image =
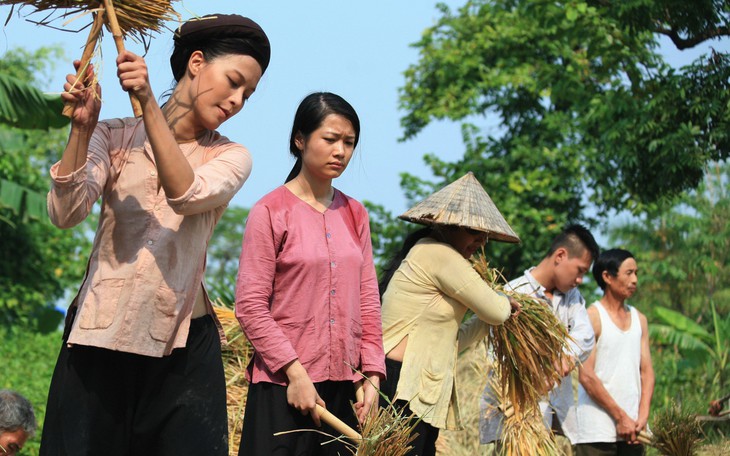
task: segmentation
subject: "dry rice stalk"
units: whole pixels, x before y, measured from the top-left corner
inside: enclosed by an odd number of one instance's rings
[[[380,407],[365,420],[362,429],[363,440],[359,443],[355,456],[405,456],[411,448],[410,444],[416,436],[413,430],[419,420],[413,416],[407,416],[390,402],[387,407]]]
[[[515,419],[521,419],[524,410],[532,410],[538,408],[538,402],[548,391],[553,384],[558,384],[562,379],[556,366],[568,361],[567,348],[571,338],[566,327],[560,322],[549,307],[542,300],[504,288],[507,282],[498,270],[490,267],[485,258],[481,255],[472,261],[475,269],[492,288],[517,300],[521,306],[521,314],[509,319],[502,325],[492,327],[488,337],[496,359],[495,370],[500,382],[499,389],[505,400],[504,404],[511,404],[514,408]]]
[[[670,456],[692,456],[697,454],[698,444],[702,438],[702,430],[699,422],[694,415],[682,411],[678,405],[673,403],[668,407],[655,414],[652,441],[653,446],[663,455]]]
[[[227,403],[229,438],[229,452],[231,456],[237,455],[241,437],[242,423],[248,387],[248,383],[245,379],[245,370],[252,355],[253,349],[243,333],[232,309],[224,306],[217,302],[214,309],[223,327],[228,343],[222,347],[222,352],[227,390]]]
[[[554,433],[544,425],[542,413],[538,404],[529,404],[522,407],[519,416],[515,413],[505,415],[502,422],[501,442],[496,447],[496,453],[501,456],[520,456],[524,455],[539,456],[552,456],[560,453]],[[498,378],[490,375],[489,380],[492,392],[496,397],[498,403],[504,403],[505,397]],[[492,413],[497,411],[487,412]]]
[[[164,26],[165,21],[176,19],[180,20],[180,16],[172,7],[172,0],[158,0],[154,1],[136,0],[115,0],[114,5],[117,15],[120,28],[124,36],[141,41],[152,32],[160,32]],[[53,27],[52,22],[85,14],[88,10],[95,10],[100,7],[101,1],[89,0],[85,1],[79,0],[0,0],[0,4],[24,7],[28,6],[34,9],[33,13],[45,13],[47,14],[35,22],[27,18],[31,15],[26,16],[27,20],[40,25]]]

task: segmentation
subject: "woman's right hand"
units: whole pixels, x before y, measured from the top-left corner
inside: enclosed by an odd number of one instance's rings
[[[321,426],[319,415],[316,410],[316,403],[326,408],[325,402],[319,396],[306,370],[298,360],[295,360],[285,368],[285,372],[289,380],[287,387],[287,400],[289,405],[299,410],[302,415],[310,414],[316,425]]]
[[[64,86],[64,90],[61,94],[63,101],[75,104],[72,117],[72,126],[76,128],[91,131],[96,127],[101,107],[101,88],[99,84],[93,84],[95,77],[93,64],[89,64],[83,74],[77,78],[76,74],[68,74]],[[77,59],[73,65],[78,70],[81,62]]]

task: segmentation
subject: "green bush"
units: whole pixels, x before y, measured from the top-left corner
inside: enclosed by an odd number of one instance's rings
[[[0,357],[3,361],[2,372],[0,376],[0,388],[14,390],[24,395],[33,405],[38,422],[39,428],[34,437],[28,441],[23,451],[25,455],[37,455],[39,449],[41,429],[45,415],[46,405],[49,387],[61,343],[61,332],[55,332],[44,334],[15,327],[9,328],[0,326]]]

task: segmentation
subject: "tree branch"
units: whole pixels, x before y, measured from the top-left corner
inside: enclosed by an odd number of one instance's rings
[[[674,29],[663,27],[658,27],[655,32],[668,36],[679,50],[691,48],[707,40],[730,35],[730,27],[717,27],[686,39],[679,36],[679,33]]]

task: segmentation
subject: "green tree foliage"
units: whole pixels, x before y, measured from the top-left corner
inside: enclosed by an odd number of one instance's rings
[[[437,182],[425,183],[406,175],[402,183],[407,195],[421,195],[448,183],[472,170],[523,241],[521,246],[488,245],[486,253],[509,277],[542,257],[551,238],[568,222],[581,221],[589,225],[606,220],[610,211],[628,209],[638,214],[651,204],[677,195],[699,184],[706,162],[729,157],[729,56],[713,51],[683,69],[672,69],[658,52],[659,35],[667,35],[680,49],[727,36],[728,2],[682,2],[678,0],[608,2],[604,1],[471,0],[455,12],[440,4],[441,18],[413,45],[419,52],[419,61],[408,68],[400,95],[404,141],[416,135],[432,121],[442,119],[461,121],[465,150],[463,158],[450,164],[432,155],[425,156]]]
[[[0,236],[3,240],[0,249],[0,307],[0,324],[7,325],[23,324],[41,330],[55,329],[62,315],[54,310],[54,303],[65,295],[66,291],[81,280],[90,243],[84,232],[84,226],[71,230],[58,230],[48,222],[45,207],[45,196],[50,185],[47,170],[63,149],[67,133],[66,129],[22,129],[0,123]],[[25,82],[29,87],[39,85],[50,59],[58,55],[58,51],[42,49],[32,54],[19,50],[12,50],[5,53],[0,61],[0,73],[5,77]],[[49,114],[48,119],[57,114]]]
[[[212,300],[218,300],[227,305],[232,306],[235,301],[235,286],[244,231],[249,209],[236,206],[229,206],[224,213],[216,226],[208,247],[207,256],[207,262],[206,283],[208,284]]]

